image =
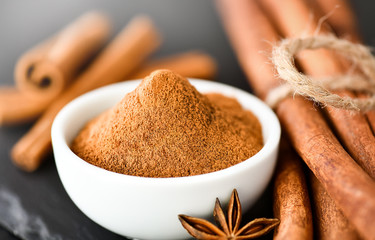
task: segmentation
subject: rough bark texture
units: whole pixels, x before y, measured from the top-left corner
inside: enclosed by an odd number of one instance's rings
[[[304,239],[306,240],[313,239],[313,229],[312,216],[310,204],[309,195],[303,170],[301,160],[298,156],[292,149],[287,140],[283,137],[280,147],[278,163],[275,175],[274,190],[274,200],[273,204],[274,214],[276,218],[280,219],[280,224],[275,231],[274,239],[280,240],[284,239],[293,240]]]
[[[319,112],[310,102],[299,97],[287,98],[280,103],[276,110],[284,129],[288,134],[292,143],[299,154],[319,180],[335,202],[342,210],[344,214],[353,224],[361,234],[369,239],[375,239],[375,228],[369,227],[369,223],[375,222],[375,183],[356,163],[342,147]],[[238,1],[222,0],[218,2],[223,22],[241,64],[257,94],[261,97],[265,97],[272,86],[276,85],[281,81],[274,77],[273,69],[268,60],[270,46],[269,41],[274,42],[278,37],[275,30],[255,1],[238,0]]]

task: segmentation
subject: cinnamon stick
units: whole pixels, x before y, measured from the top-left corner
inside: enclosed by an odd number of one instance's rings
[[[326,20],[329,24],[337,34],[339,37],[343,37],[348,38],[352,41],[356,43],[361,43],[362,39],[361,35],[358,30],[357,22],[358,22],[352,9],[349,2],[345,0],[333,0],[327,1],[323,0],[319,0],[315,3],[322,9],[323,14],[328,14],[328,12],[333,11],[332,15]],[[370,111],[366,113],[366,115],[369,123],[371,127],[374,134],[375,134],[375,111]],[[364,94],[360,96],[365,97]]]
[[[328,194],[324,188],[311,172],[309,175],[311,190],[313,210],[313,217],[315,225],[315,235],[317,239],[324,240],[352,240],[361,239],[357,232],[353,226],[342,213],[337,207],[333,200]]]
[[[293,145],[299,154],[346,216],[362,235],[370,239],[375,235],[375,228],[369,228],[368,223],[375,222],[375,182],[357,164],[342,147],[319,112],[313,107],[312,103],[300,97],[296,96],[284,99],[277,107],[276,112],[284,129],[288,134]],[[276,31],[258,5],[256,1],[236,0],[238,1],[222,0],[217,2],[224,25],[241,64],[256,93],[263,99],[272,87],[279,84],[279,80],[274,77],[273,69],[269,62],[266,52],[270,52],[271,44],[268,42],[275,42],[278,38]]]
[[[352,111],[337,109],[331,107],[327,107],[326,113],[335,129],[338,136],[351,155],[366,172],[373,177],[375,177],[375,138],[369,125],[365,115],[361,113],[353,113]],[[283,34],[287,37],[292,37],[296,34],[303,33],[313,35],[314,29],[318,29],[318,18],[312,20],[311,14],[319,18],[317,11],[312,13],[313,5],[309,5],[306,0],[285,0],[281,6],[277,0],[262,0],[261,2],[271,18],[272,16]],[[317,77],[328,76],[334,76],[344,74],[342,63],[333,53],[326,50],[310,51],[298,60],[307,74]],[[356,97],[352,92],[344,90],[336,93],[347,96]],[[321,33],[328,33],[328,30],[322,26]],[[311,26],[307,30],[306,26]]]
[[[274,239],[280,240],[284,239],[293,240],[305,239],[306,240],[313,239],[313,224],[310,203],[306,181],[300,160],[295,152],[294,152],[286,139],[282,137],[280,146],[278,162],[275,174],[274,189],[274,203],[273,201],[274,216],[280,220],[280,224],[275,230]]]
[[[69,25],[59,33],[30,50],[21,56],[16,65],[14,74],[17,87],[12,89],[8,88],[0,89],[0,125],[6,124],[8,125],[21,123],[36,119],[63,90],[66,87],[82,66],[98,49],[103,44],[109,33],[109,20],[102,14],[95,12],[91,12],[84,15]]]
[[[88,60],[96,52],[97,52],[109,35],[109,21],[105,15],[97,12],[90,12],[85,14],[69,25],[56,35],[30,50],[21,56],[16,65],[14,74],[17,88],[25,94],[35,99],[39,98],[49,102],[62,92],[69,82],[74,78],[78,71]]]
[[[346,0],[309,0],[309,3],[312,5],[316,4],[319,9],[320,9],[321,13],[320,15],[329,15],[326,21],[332,28],[336,35],[343,38],[347,38],[354,42],[361,42],[360,35],[358,31],[358,22],[353,11],[352,11],[350,3]]]
[[[27,95],[15,88],[7,88],[3,87],[5,88],[0,88],[0,126],[5,125],[9,125],[13,124],[24,123],[28,121],[33,120],[42,113],[49,104],[47,101],[31,98]]]
[[[39,96],[35,93],[33,88],[31,91],[22,91],[16,87],[4,87],[0,88],[0,126],[5,125],[9,125],[23,123],[35,119],[42,114],[42,113],[48,106],[58,92],[62,90],[61,78],[58,76],[56,81],[54,81],[54,88],[57,89],[56,93]],[[54,36],[33,48],[26,53],[18,60],[15,72],[15,79],[19,78],[19,75],[26,79],[27,72],[27,68],[31,67],[30,63],[38,62],[43,60],[44,56],[50,49],[56,41],[57,37]]]
[[[185,77],[197,78],[206,79],[212,79],[215,75],[217,67],[214,59],[209,55],[199,51],[190,51],[165,57],[161,59],[155,60],[144,65],[139,69],[135,73],[128,77],[130,79],[139,79],[144,77],[148,75],[153,71],[159,69],[168,69],[180,74]]]
[[[160,42],[160,38],[151,20],[145,17],[139,17],[132,20],[128,25],[103,51],[91,64],[56,101],[51,104],[46,111],[26,135],[21,138],[12,149],[11,155],[14,163],[21,168],[27,171],[32,171],[36,169],[49,151],[51,150],[51,143],[50,130],[54,118],[61,108],[67,103],[76,97],[88,91],[104,85],[125,79],[126,76],[144,61],[147,56],[156,49]]]

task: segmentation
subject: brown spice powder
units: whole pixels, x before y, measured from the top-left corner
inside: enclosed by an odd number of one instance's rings
[[[250,112],[242,109],[237,100],[218,94],[210,94],[202,95],[184,78],[168,70],[159,70],[146,77],[136,89],[128,94],[115,106],[91,121],[86,125],[73,142],[71,148],[77,155],[93,165],[112,171],[129,175],[148,177],[176,177],[202,174],[224,169],[248,159],[259,151],[263,146],[261,126],[257,118]]]

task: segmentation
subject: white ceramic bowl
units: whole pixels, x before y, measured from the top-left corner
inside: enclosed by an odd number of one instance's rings
[[[129,92],[137,87],[141,80],[113,84],[93,91],[77,98],[63,108],[55,119],[52,128],[52,143],[58,172],[65,189],[70,197],[80,210],[98,224],[118,234],[139,239],[182,239],[190,237],[177,219],[178,214],[185,214],[198,217],[207,217],[212,215],[216,196],[224,203],[229,200],[233,188],[237,188],[244,212],[248,209],[260,196],[270,181],[276,162],[280,137],[280,124],[272,110],[259,99],[244,91],[219,83],[200,80],[189,80],[201,93],[216,92],[229,96],[237,98],[244,108],[251,110],[261,122],[264,141],[264,146],[256,155],[245,161],[229,168],[215,172],[196,176],[172,178],[150,178],[131,176],[111,172],[87,163],[72,152],[68,146],[86,122],[117,103]]]

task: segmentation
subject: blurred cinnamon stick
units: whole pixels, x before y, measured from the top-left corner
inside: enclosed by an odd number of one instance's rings
[[[31,98],[18,90],[18,89],[8,87],[10,88],[2,87],[4,88],[0,88],[0,126],[5,125],[9,125],[23,123],[33,120],[43,112],[50,102],[42,100]]]
[[[338,36],[342,38],[347,38],[352,41],[357,42],[361,42],[360,37],[358,30],[358,22],[350,4],[347,0],[308,0],[311,5],[317,4],[321,12],[320,16],[321,15],[326,16],[330,15],[326,20],[336,34]]]
[[[375,182],[357,164],[347,153],[336,138],[320,113],[313,107],[312,103],[298,96],[289,97],[280,102],[276,110],[284,130],[288,133],[293,145],[299,154],[346,216],[364,236],[375,237],[375,228],[369,228],[368,223],[375,222]],[[256,1],[236,0],[238,1],[219,0],[218,5],[224,25],[241,64],[253,88],[261,98],[265,98],[272,87],[279,84],[279,80],[275,78],[273,69],[269,62],[267,53],[270,53],[271,43],[277,42],[278,36],[276,31],[259,6]]]
[[[214,59],[209,55],[199,51],[191,51],[169,56],[149,62],[144,65],[133,74],[127,78],[132,79],[137,79],[146,77],[150,73],[155,70],[164,68],[176,72],[185,77],[207,79],[213,79],[216,73],[217,67]]]
[[[338,136],[349,152],[352,156],[364,170],[372,176],[375,176],[375,138],[369,125],[365,115],[362,113],[355,113],[351,111],[327,107],[325,112],[335,129]],[[320,17],[317,11],[313,12],[314,6],[309,4],[307,0],[285,0],[282,5],[276,0],[262,0],[260,1],[268,14],[269,18],[273,18],[275,22],[285,37],[289,38],[303,33],[309,35],[313,35],[315,30],[319,27],[318,20]],[[330,51],[322,49],[318,51],[306,51],[301,58],[298,59],[301,64],[304,71],[309,75],[316,77],[333,76],[345,74],[342,63],[336,55]],[[336,94],[354,97],[356,97],[351,91],[341,90]],[[320,33],[329,33],[325,27],[321,26]],[[312,19],[311,15],[315,16]]]
[[[311,191],[313,210],[313,217],[315,225],[315,230],[314,232],[317,239],[324,240],[354,240],[361,239],[356,230],[353,226],[342,213],[340,209],[338,209],[336,205],[332,199],[325,190],[324,188],[312,173],[309,173],[310,181]]]
[[[0,88],[0,125],[7,124],[14,124],[26,122],[37,118],[48,106],[64,89],[76,75],[82,66],[97,52],[109,35],[109,20],[103,14],[96,12],[89,12],[80,17],[54,36],[33,48],[21,56],[17,62],[14,73],[16,84],[16,88]]]
[[[289,144],[286,138],[281,139],[278,162],[275,174],[274,189],[274,203],[273,201],[274,216],[280,220],[280,224],[275,230],[274,239],[279,240],[297,240],[302,239],[306,240],[313,239],[313,223],[308,190],[304,174],[300,160]]]
[[[18,89],[31,97],[35,98],[46,99],[48,102],[62,92],[63,90],[75,76],[82,66],[95,54],[108,38],[110,26],[108,17],[98,12],[88,12],[70,24],[50,39],[30,50],[21,56],[16,65],[14,74],[16,83]]]
[[[63,94],[58,97],[56,101],[51,104],[46,111],[26,135],[21,138],[12,149],[11,155],[14,163],[21,168],[27,171],[32,171],[36,169],[44,158],[51,150],[51,144],[50,129],[55,116],[63,106],[76,97],[88,91],[107,84],[123,80],[126,76],[143,62],[156,48],[160,42],[160,38],[151,20],[145,17],[139,17],[132,20],[125,28],[103,51]]]

